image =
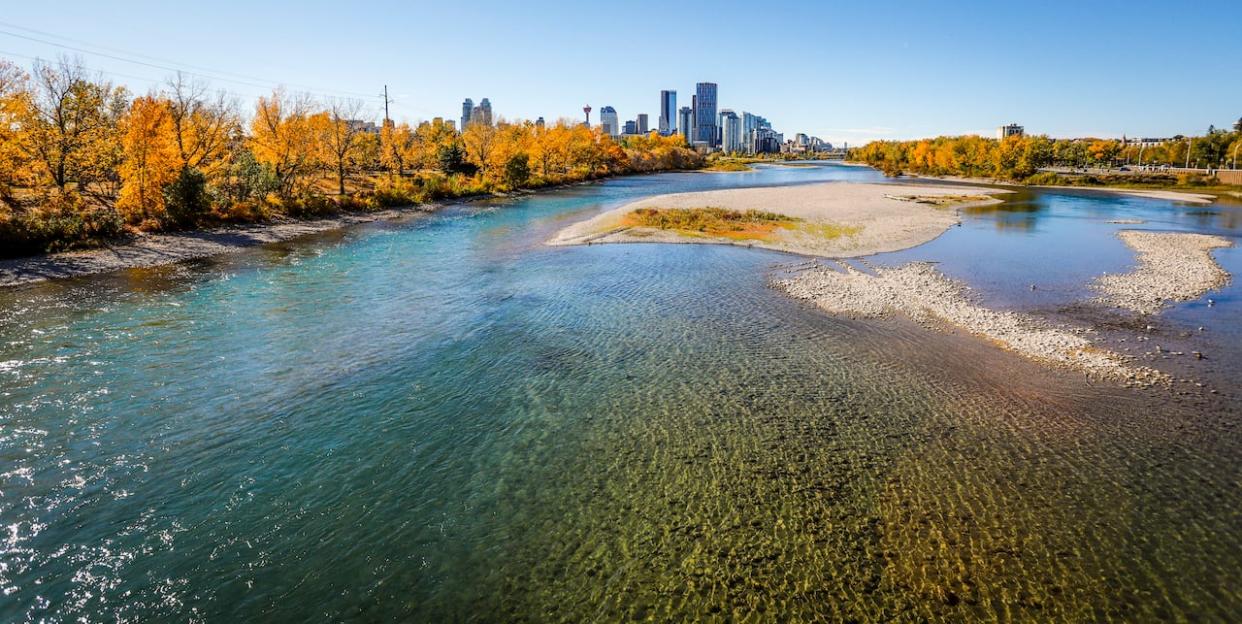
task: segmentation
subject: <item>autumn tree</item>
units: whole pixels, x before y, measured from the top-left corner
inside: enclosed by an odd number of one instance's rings
[[[362,109],[361,100],[339,99],[330,102],[327,110],[313,116],[311,120],[315,140],[320,152],[320,161],[336,175],[338,186],[338,193],[343,196],[346,191],[346,180],[356,167],[361,146],[360,138],[364,131],[358,119]]]
[[[42,176],[62,192],[75,183],[80,191],[93,182],[114,182],[115,168],[120,160],[120,122],[126,110],[126,92],[105,82],[89,80],[80,63],[63,58],[57,65],[37,63],[32,80],[33,88],[27,113],[21,121],[23,140],[33,160],[37,162]]]
[[[468,160],[477,167],[484,176],[490,175],[495,164],[494,159],[499,137],[497,127],[489,124],[479,123],[473,123],[468,125],[465,131],[462,135],[462,139]]]
[[[179,73],[169,82],[167,91],[168,111],[180,166],[184,169],[197,169],[209,174],[224,165],[228,152],[228,140],[239,124],[235,105],[223,91],[212,94],[205,83],[186,80],[183,74]]]
[[[455,145],[460,149],[461,136],[454,128],[452,124],[441,119],[420,123],[415,130],[414,151],[414,166],[418,168],[435,168],[440,167],[440,156]]]
[[[403,176],[407,166],[417,161],[415,133],[407,123],[395,124],[385,123],[380,134],[380,164],[391,173],[398,176]]]
[[[183,162],[178,151],[176,130],[173,123],[172,104],[169,100],[152,96],[146,96],[135,99],[130,110],[122,143],[125,158],[121,169],[122,185],[116,207],[128,222],[137,224],[147,220],[162,221],[166,218],[164,189],[179,177]]]
[[[305,178],[314,170],[316,152],[314,139],[309,120],[310,102],[309,97],[302,95],[290,95],[279,89],[269,97],[259,97],[251,124],[250,145],[257,162],[270,168],[278,192],[282,197],[289,198],[302,188]]]
[[[27,76],[22,69],[0,58],[0,203],[11,205],[16,204],[15,189],[20,183],[27,168],[27,161],[19,143],[20,135],[19,131],[21,120],[28,116],[29,97]]]

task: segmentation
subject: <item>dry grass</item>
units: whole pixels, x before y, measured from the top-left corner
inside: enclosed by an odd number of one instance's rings
[[[753,171],[753,168],[743,162],[733,161],[721,161],[710,164],[703,171],[716,172],[738,172]]]
[[[714,207],[694,208],[639,208],[625,215],[622,220],[622,226],[633,228],[649,228],[672,231],[689,236],[706,236],[745,240],[767,240],[779,229],[793,229],[802,219],[756,210],[737,211]]]
[[[963,203],[985,201],[992,199],[988,196],[982,195],[921,195],[901,196],[894,195],[886,196],[900,201],[904,201],[937,206],[948,206]]]
[[[857,225],[843,225],[835,223],[807,223],[802,225],[800,229],[819,238],[828,239],[835,239],[847,236],[850,237],[856,236],[863,231],[863,226]]]

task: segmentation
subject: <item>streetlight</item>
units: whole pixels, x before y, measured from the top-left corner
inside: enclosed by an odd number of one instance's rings
[[[1183,168],[1189,169],[1190,159],[1190,155],[1193,143],[1193,138],[1188,138],[1188,145],[1185,163],[1185,167]]]

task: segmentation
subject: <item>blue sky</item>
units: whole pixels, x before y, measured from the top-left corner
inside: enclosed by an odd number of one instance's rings
[[[377,115],[385,82],[394,96],[393,117],[414,121],[435,116],[458,117],[463,97],[489,97],[497,114],[510,118],[580,118],[582,105],[613,105],[624,120],[646,111],[656,123],[660,89],[677,89],[680,105],[688,105],[696,81],[718,82],[720,106],[764,115],[785,133],[807,132],[834,142],[992,132],[997,125],[1016,121],[1030,132],[1062,136],[1170,135],[1203,132],[1209,124],[1225,126],[1242,116],[1242,21],[1235,2],[1049,2],[1002,6],[992,2],[580,2],[326,2],[274,3],[215,0],[208,2],[57,2],[0,0],[0,56],[28,66],[30,57],[54,58],[67,50],[31,38],[161,66],[196,65],[198,72],[223,78],[212,83],[236,93],[248,110],[254,97],[280,82],[327,95],[364,94]],[[115,80],[143,93],[172,72],[107,56],[69,51]]]

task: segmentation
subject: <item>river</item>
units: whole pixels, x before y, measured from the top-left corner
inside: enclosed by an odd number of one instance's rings
[[[1242,362],[1242,290],[1236,280],[1206,301],[1186,302],[1150,322],[1084,305],[1093,276],[1126,270],[1134,256],[1114,235],[1123,227],[1215,233],[1236,241],[1215,256],[1234,276],[1242,272],[1242,206],[1196,206],[1088,192],[1021,190],[1002,204],[968,211],[961,226],[920,247],[867,259],[881,265],[923,260],[968,283],[983,304],[1101,328],[1097,339],[1113,349],[1134,348],[1140,332],[1174,351],[1201,351],[1206,359],[1150,354],[1148,363],[1189,381],[1168,389],[1130,390],[1041,366],[954,331],[930,331],[902,319],[861,321],[830,317],[767,286],[771,276],[804,259],[775,252],[708,245],[543,246],[560,227],[641,197],[666,192],[839,180],[881,181],[874,170],[826,164],[726,174],[689,173],[623,178],[516,198],[482,201],[199,261],[39,284],[0,292],[0,621],[487,621],[1016,619],[1046,621],[1230,620],[1242,611],[1242,405],[1236,395]]]

